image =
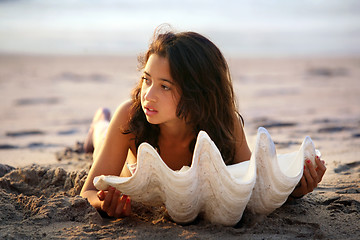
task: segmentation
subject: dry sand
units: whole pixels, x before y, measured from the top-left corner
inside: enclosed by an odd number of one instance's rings
[[[91,156],[81,152],[81,142],[85,136],[94,112],[99,106],[108,106],[113,112],[118,104],[129,97],[129,93],[138,78],[136,57],[82,57],[8,56],[2,55],[0,61],[0,238],[10,239],[55,238],[90,238],[189,239],[351,239],[360,239],[360,83],[360,59],[229,59],[240,110],[245,120],[245,127],[250,147],[254,144],[256,129],[260,126],[265,126],[272,136],[279,154],[297,150],[305,136],[310,136],[322,153],[328,169],[322,182],[316,190],[302,199],[286,204],[266,217],[255,217],[246,212],[237,227],[224,227],[209,224],[199,219],[192,224],[184,226],[173,223],[167,216],[162,208],[152,208],[134,204],[132,217],[117,220],[102,218],[86,201],[78,195],[91,163]]]

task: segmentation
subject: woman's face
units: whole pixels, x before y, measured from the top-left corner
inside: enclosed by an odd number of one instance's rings
[[[146,116],[148,122],[154,124],[164,124],[175,123],[180,120],[176,115],[176,111],[180,97],[180,95],[173,79],[170,73],[170,68],[168,59],[160,56],[156,54],[152,54],[149,58],[144,69],[142,78],[141,99],[142,108]]]

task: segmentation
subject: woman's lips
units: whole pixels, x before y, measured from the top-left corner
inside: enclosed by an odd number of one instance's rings
[[[144,111],[147,116],[151,116],[155,115],[158,111],[150,107],[146,107],[145,105],[144,110]]]

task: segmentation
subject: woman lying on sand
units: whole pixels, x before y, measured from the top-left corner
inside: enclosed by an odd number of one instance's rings
[[[106,191],[97,191],[93,184],[94,177],[101,175],[131,176],[136,168],[137,149],[142,142],[148,142],[156,149],[167,166],[173,170],[178,170],[185,166],[190,166],[196,138],[200,130],[205,130],[219,149],[226,164],[233,164],[249,160],[251,155],[245,136],[243,128],[243,121],[236,108],[235,100],[232,83],[227,63],[219,49],[209,40],[200,34],[192,32],[183,32],[179,33],[168,32],[155,35],[154,39],[146,53],[140,61],[142,65],[142,78],[132,94],[132,99],[121,104],[110,121],[110,112],[105,109],[99,109],[95,115],[85,143],[85,150],[89,152],[94,151],[94,161],[80,195],[87,198],[91,205],[113,217],[129,216],[131,212],[131,203],[130,198],[111,187]],[[299,198],[308,193],[313,191],[321,180],[326,170],[325,163],[316,157],[316,170],[310,161],[306,159],[306,166],[301,181],[288,198]]]

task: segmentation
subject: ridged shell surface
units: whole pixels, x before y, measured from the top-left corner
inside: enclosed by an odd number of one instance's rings
[[[245,207],[257,214],[268,214],[282,205],[300,180],[303,171],[304,157],[311,155],[315,156],[315,150],[311,140],[307,137],[298,152],[277,156],[274,144],[265,128],[259,128],[255,147],[250,160],[242,163],[226,166],[216,145],[204,131],[200,131],[196,142],[191,167],[183,171],[173,171],[165,164],[157,152],[151,145],[144,143],[139,146],[137,158],[137,169],[132,177],[99,176],[94,179],[94,186],[100,190],[106,190],[109,186],[113,186],[136,201],[155,206],[164,204],[173,220],[178,223],[190,223],[200,214],[208,221],[218,224],[233,226],[241,219]]]

